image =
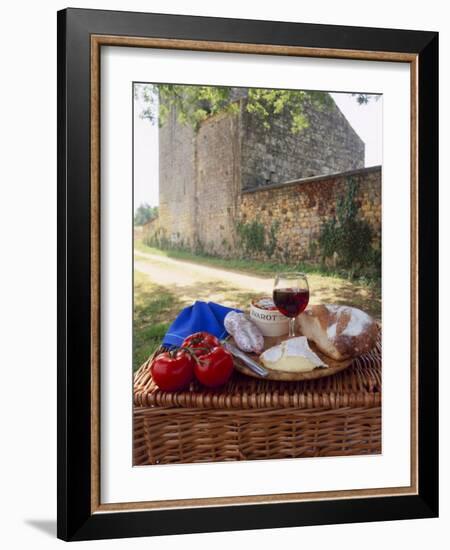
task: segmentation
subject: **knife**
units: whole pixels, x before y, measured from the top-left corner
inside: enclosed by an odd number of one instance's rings
[[[223,345],[233,356],[239,359],[248,367],[255,373],[259,376],[265,377],[269,374],[268,370],[263,367],[258,363],[252,359],[238,348],[226,340]]]

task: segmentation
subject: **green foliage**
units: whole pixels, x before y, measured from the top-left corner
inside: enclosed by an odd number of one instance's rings
[[[135,213],[134,218],[134,226],[141,226],[158,217],[158,206],[153,207],[146,203],[142,203],[138,208]]]
[[[201,122],[211,115],[221,112],[237,113],[240,109],[238,102],[233,101],[232,94],[233,88],[217,86],[202,86],[167,84],[139,84],[134,87],[135,98],[141,98],[145,106],[141,111],[140,116],[160,125],[166,122],[172,109],[175,110],[177,118],[180,123],[189,125],[197,130]],[[269,129],[272,123],[277,116],[288,113],[291,121],[291,132],[295,134],[308,127],[308,120],[305,111],[305,105],[311,105],[318,110],[329,109],[333,107],[333,100],[327,92],[316,91],[286,90],[259,88],[248,88],[245,109],[259,118],[264,126]],[[368,94],[354,94],[359,104],[367,104],[372,96]]]
[[[318,246],[317,242],[313,241],[312,240],[309,244],[309,257],[311,258],[315,258],[317,254]]]
[[[185,244],[184,240],[177,235],[179,237],[175,240],[171,240],[167,235],[165,228],[159,227],[154,233],[150,233],[144,236],[142,240],[145,245],[151,247],[155,247],[161,250],[185,250]]]
[[[369,103],[369,102],[372,98],[376,101],[380,100],[381,95],[377,94],[356,93],[352,93],[351,95],[355,97],[358,104],[361,105],[365,105]]]
[[[159,228],[153,233],[144,235],[143,242],[146,246],[159,248],[163,250],[168,250],[169,239],[166,238],[166,233],[163,229]]]
[[[203,242],[201,240],[197,239],[194,246],[194,253],[200,256],[206,255],[205,251],[205,247]]]
[[[174,109],[179,122],[191,126],[197,130],[200,123],[209,116],[224,111],[235,113],[240,109],[236,103],[230,102],[230,87],[196,86],[168,84],[160,84],[158,85],[143,85],[135,86],[135,98],[141,97],[145,105],[140,114],[141,118],[147,118],[153,123],[157,123],[161,126],[166,122],[172,109]]]
[[[359,216],[359,208],[356,199],[357,183],[353,178],[349,178],[345,195],[337,203],[336,216],[324,223],[318,241],[318,245],[324,260],[328,258],[336,257],[338,266],[345,269],[349,275],[368,273],[370,276],[381,277],[381,254],[372,246],[373,232],[368,222]]]
[[[308,120],[305,114],[305,105],[309,104],[320,110],[327,108],[331,108],[333,104],[331,97],[328,93],[323,92],[269,89],[250,88],[248,92],[248,101],[246,107],[248,112],[256,114],[261,119],[263,124],[266,128],[270,128],[272,119],[284,112],[289,113],[291,122],[291,131],[294,135],[309,126]]]
[[[236,228],[240,243],[246,253],[257,252],[264,252],[265,236],[265,232],[264,225],[255,220],[247,223],[241,221],[237,223]]]
[[[279,222],[273,222],[267,232],[267,234],[264,224],[263,224],[255,220],[246,223],[241,221],[237,223],[236,228],[237,234],[240,242],[240,246],[246,254],[259,253],[265,252],[270,259],[276,250],[277,242],[277,232],[279,228]]]
[[[279,229],[280,223],[279,221],[276,221],[271,224],[267,237],[267,243],[265,246],[265,250],[269,258],[272,258],[276,250],[277,244],[277,233]]]
[[[332,219],[325,221],[322,227],[320,235],[318,240],[318,244],[323,258],[331,258],[336,250],[338,246],[337,226],[337,222],[335,216]]]
[[[177,239],[174,240],[169,238],[165,228],[160,227],[155,232],[143,236],[142,241],[145,246],[163,251],[191,252],[199,256],[212,256],[213,247],[212,243],[209,243],[209,252],[206,251],[205,245],[202,241],[198,240],[192,245],[184,240],[178,232]]]

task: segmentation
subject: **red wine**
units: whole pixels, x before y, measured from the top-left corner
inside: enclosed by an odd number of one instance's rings
[[[309,301],[309,290],[296,288],[283,288],[273,290],[273,299],[275,304],[280,312],[287,317],[294,318],[304,311]]]

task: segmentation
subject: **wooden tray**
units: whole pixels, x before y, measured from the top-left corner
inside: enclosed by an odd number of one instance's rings
[[[310,347],[320,358],[324,363],[328,365],[328,368],[315,368],[314,370],[306,372],[289,372],[269,369],[259,361],[259,356],[256,354],[247,354],[253,359],[267,369],[269,373],[267,377],[262,377],[255,373],[237,358],[234,358],[235,369],[246,375],[263,380],[297,381],[310,380],[331,376],[345,369],[351,365],[356,358],[352,358],[341,361],[337,361],[328,357],[318,350],[314,342],[308,341]],[[265,343],[264,350],[276,345],[287,338],[287,335],[280,337],[265,337]],[[236,345],[233,338],[229,338],[231,342]]]

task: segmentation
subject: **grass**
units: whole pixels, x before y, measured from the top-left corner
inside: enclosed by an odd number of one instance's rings
[[[309,274],[314,274],[329,277],[343,279],[348,279],[343,273],[324,266],[314,266],[303,263],[289,265],[277,262],[261,261],[248,259],[234,258],[222,258],[215,256],[204,254],[197,254],[183,250],[163,250],[146,245],[143,241],[136,239],[134,243],[134,249],[138,251],[196,263],[260,276],[272,277],[277,273],[283,271],[300,271]],[[354,279],[354,283],[370,287],[380,287],[380,279],[369,279],[365,277]]]
[[[135,271],[134,276],[134,334],[133,357],[133,367],[135,371],[153,352],[158,347],[170,324],[166,319],[174,319],[181,308],[178,298],[174,295],[165,287],[151,283],[149,279],[142,273]]]

